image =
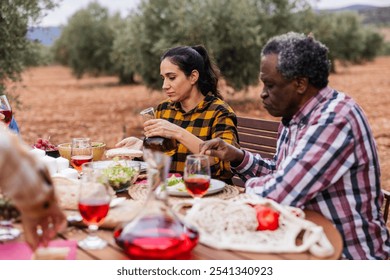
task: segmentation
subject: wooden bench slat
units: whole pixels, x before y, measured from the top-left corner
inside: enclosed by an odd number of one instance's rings
[[[263,119],[245,117],[241,117],[237,116],[237,122],[239,127],[248,127],[258,129],[274,131],[278,131],[279,123],[278,121],[267,120]]]
[[[237,124],[238,136],[240,143],[241,148],[253,153],[257,153],[266,158],[272,158],[276,151],[276,147],[279,124],[280,122],[261,119],[250,118],[246,117],[241,117],[237,116]],[[240,186],[244,186],[244,182],[237,176],[234,176],[232,179],[234,185]]]
[[[277,131],[259,130],[251,128],[242,127],[238,127],[237,129],[239,133],[243,134],[247,134],[261,136],[265,137],[276,138],[277,136]]]

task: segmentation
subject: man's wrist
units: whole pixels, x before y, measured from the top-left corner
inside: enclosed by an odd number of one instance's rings
[[[236,152],[235,159],[230,163],[231,165],[231,167],[235,168],[239,166],[242,162],[245,156],[245,155],[244,151],[240,149],[236,149],[236,150],[235,154]]]

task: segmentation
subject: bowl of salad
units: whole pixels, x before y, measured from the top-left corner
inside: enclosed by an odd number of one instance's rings
[[[115,160],[114,163],[108,167],[102,170],[102,174],[106,183],[116,192],[122,192],[126,190],[135,183],[138,177],[141,168],[141,164],[137,162],[125,163],[121,163]]]

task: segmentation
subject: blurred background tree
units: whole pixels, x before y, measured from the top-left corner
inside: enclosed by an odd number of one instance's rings
[[[360,63],[371,60],[380,52],[383,44],[383,37],[369,26],[362,25],[362,19],[357,13],[351,12],[345,12],[331,13],[327,12],[317,13],[310,11],[301,16],[297,29],[305,33],[312,32],[316,38],[325,44],[330,50],[329,55],[332,65],[332,71],[335,72],[335,61],[337,60],[344,64],[353,63]]]
[[[270,0],[251,0],[233,1],[223,0],[187,1],[183,2],[171,0],[144,0],[140,5],[137,11],[129,15],[124,26],[117,31],[115,36],[112,56],[117,58],[116,63],[125,69],[131,69],[132,75],[139,74],[146,86],[156,89],[160,87],[159,70],[160,56],[167,49],[176,45],[189,45],[204,44],[215,60],[228,84],[238,90],[258,83],[258,61],[261,48],[270,37],[290,31],[301,32],[307,34],[311,32],[331,49],[330,58],[334,67],[336,58],[345,63],[360,63],[374,58],[381,49],[383,42],[381,35],[372,29],[363,25],[359,16],[355,13],[348,12],[340,13],[322,13],[312,10],[306,1]]]
[[[58,1],[52,0],[20,0],[16,1],[12,0],[1,0],[0,3],[0,94],[8,93],[11,99],[16,97],[7,91],[6,82],[11,81],[15,82],[21,80],[21,74],[26,65],[24,59],[27,52],[34,52],[30,49],[35,47],[34,44],[27,40],[26,35],[29,25],[39,22],[40,18],[44,15],[45,11],[52,9],[57,5]]]
[[[72,70],[76,77],[80,78],[86,73],[96,76],[103,74],[114,74],[114,69],[113,64],[110,59],[114,37],[115,24],[109,15],[108,9],[101,6],[97,3],[93,2],[84,9],[78,11],[69,19],[68,23],[63,29],[60,37],[55,43],[53,49],[55,59],[64,65],[69,66]],[[116,15],[115,20],[120,16]]]
[[[110,16],[107,10],[96,3],[92,3],[85,9],[78,11],[71,17],[54,46],[55,57],[57,61],[72,68],[75,75],[79,77],[86,73],[94,75],[109,74],[117,75],[120,83],[133,83],[139,80],[151,89],[159,89],[161,85],[159,70],[160,58],[164,51],[174,46],[204,44],[219,67],[228,85],[235,89],[239,90],[258,83],[258,69],[260,50],[270,37],[290,31],[307,34],[312,32],[316,38],[328,46],[334,71],[335,61],[338,60],[345,64],[352,63],[362,63],[373,58],[383,50],[383,38],[374,28],[362,24],[362,18],[357,13],[351,12],[330,13],[312,10],[307,0],[243,0],[239,1],[219,0],[189,0],[185,1],[167,0],[143,0],[124,20],[118,15]]]
[[[160,88],[159,67],[160,57],[164,51],[171,47],[179,45],[192,45],[203,44],[214,58],[227,82],[237,90],[258,83],[258,64],[253,62],[259,60],[259,51],[269,36],[286,31],[293,20],[291,16],[294,9],[309,9],[305,1],[272,0],[258,1],[253,0],[233,1],[224,0],[186,1],[165,0],[159,1],[151,0],[149,1],[142,1],[137,11],[129,15],[125,25],[117,32],[114,40],[113,57],[117,58],[116,63],[139,74],[145,84],[152,88]]]

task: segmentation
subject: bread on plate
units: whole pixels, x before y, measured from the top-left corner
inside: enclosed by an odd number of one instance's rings
[[[111,158],[118,156],[121,156],[133,158],[142,157],[143,155],[143,151],[134,149],[126,148],[127,147],[122,147],[120,148],[116,148],[110,149],[106,151],[106,157]]]

